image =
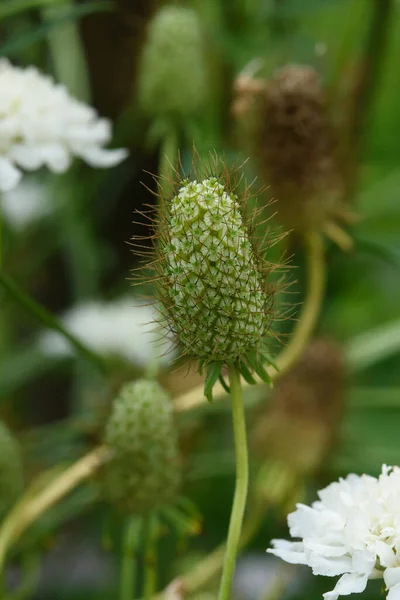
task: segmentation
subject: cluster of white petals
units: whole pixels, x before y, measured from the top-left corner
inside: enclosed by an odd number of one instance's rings
[[[368,579],[383,577],[388,592],[386,600],[400,600],[400,467],[391,468],[384,465],[379,478],[366,475],[359,476],[353,474],[330,485],[318,492],[319,499],[310,506],[299,504],[296,511],[287,516],[291,536],[303,540],[292,542],[281,540],[273,540],[273,549],[267,550],[290,563],[307,565],[311,567],[315,575],[334,576],[342,575],[332,591],[324,594],[325,600],[336,600],[339,596],[362,592],[366,587]]]
[[[73,157],[79,157],[93,167],[110,167],[116,165],[127,156],[127,151],[123,149],[106,150],[102,147],[111,140],[111,123],[107,119],[99,118],[95,109],[71,97],[65,87],[57,84],[49,77],[42,74],[34,67],[20,68],[3,59],[0,64],[0,191],[7,191],[16,187],[22,176],[21,169],[32,171],[44,166],[56,173],[65,172],[71,164]]]
[[[64,326],[69,331],[86,346],[101,355],[118,357],[143,368],[150,362],[156,359],[163,365],[168,364],[174,357],[172,350],[172,341],[168,339],[166,332],[159,327],[155,327],[154,322],[160,317],[155,306],[143,304],[137,300],[129,298],[124,298],[111,302],[88,302],[72,308],[61,319]],[[39,345],[42,352],[53,357],[67,357],[74,354],[74,349],[64,337],[55,331],[49,331],[42,334],[39,341]]]

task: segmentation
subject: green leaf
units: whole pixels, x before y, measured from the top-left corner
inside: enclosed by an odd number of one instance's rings
[[[47,6],[61,4],[64,0],[2,0],[2,4],[0,7],[0,19],[4,19],[15,15],[21,12],[34,9],[38,9]]]
[[[269,384],[273,384],[271,378],[260,361],[259,357],[252,353],[249,353],[245,356],[248,362],[251,367],[258,375],[263,381]]]
[[[355,337],[347,343],[346,354],[346,361],[352,371],[355,372],[363,370],[376,363],[396,354],[400,353],[400,319],[386,323],[375,329],[362,333]]]
[[[226,382],[222,374],[220,372],[219,379],[219,380],[222,386],[227,393],[230,394],[230,388],[228,384]]]
[[[245,363],[241,362],[238,367],[241,374],[245,380],[245,381],[251,385],[253,385],[257,384],[257,382],[252,375],[250,371]]]
[[[30,45],[46,37],[51,29],[69,21],[73,21],[93,13],[105,11],[111,11],[113,8],[113,3],[108,0],[98,0],[84,4],[75,6],[69,13],[62,17],[49,21],[30,32],[25,35],[19,36],[7,42],[0,47],[0,56],[11,56],[16,54]]]
[[[260,352],[261,355],[265,360],[269,364],[277,371],[279,372],[280,370],[277,364],[268,352],[263,349]]]
[[[214,361],[207,366],[207,373],[204,386],[204,394],[207,398],[209,402],[213,401],[212,391],[214,386],[220,375],[221,370],[222,366],[222,361]]]

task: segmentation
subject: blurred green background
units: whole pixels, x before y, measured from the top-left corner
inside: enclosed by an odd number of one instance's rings
[[[209,94],[203,109],[189,121],[176,124],[183,167],[190,165],[193,139],[201,157],[214,150],[231,163],[247,158],[248,152],[231,111],[234,79],[253,58],[263,59],[259,77],[269,80],[277,68],[289,63],[312,65],[320,74],[327,89],[332,120],[355,123],[351,171],[354,184],[347,202],[360,218],[346,230],[354,240],[354,249],[346,254],[327,239],[327,291],[316,332],[339,342],[348,374],[341,419],[329,457],[313,474],[302,476],[303,498],[315,499],[315,491],[333,479],[349,472],[379,474],[382,463],[400,463],[399,421],[400,417],[400,135],[400,3],[391,0],[195,0],[181,3],[198,11],[206,48]],[[0,0],[0,55],[20,66],[33,65],[57,79],[115,123],[113,145],[129,147],[130,157],[116,168],[100,172],[78,163],[66,175],[30,174],[25,180],[47,199],[42,218],[23,219],[26,204],[15,195],[10,201],[20,216],[13,220],[2,199],[4,270],[19,286],[56,315],[63,315],[74,306],[132,299],[132,317],[135,321],[135,295],[152,290],[131,288],[128,278],[137,261],[126,242],[147,232],[146,218],[134,212],[156,202],[149,189],[157,187],[151,174],[158,174],[162,152],[158,138],[151,135],[151,119],[139,109],[136,93],[140,59],[149,21],[161,5],[155,0]],[[39,341],[44,326],[2,289],[0,295],[0,414],[22,443],[27,483],[45,468],[75,460],[100,441],[110,402],[122,382],[142,375],[145,365],[116,355],[109,359],[106,376],[82,356],[57,356],[42,351]],[[123,518],[100,498],[97,482],[80,487],[27,531],[11,555],[6,580],[22,594],[3,597],[48,600],[98,600],[116,598]],[[178,545],[175,535],[167,535],[160,541],[159,588],[224,539],[230,512],[234,472],[229,406],[227,400],[179,416],[185,471],[183,494],[196,504],[202,516],[202,532]],[[272,536],[287,537],[285,503],[277,502],[267,510],[259,531],[246,551],[255,557],[251,566],[266,575],[256,590],[244,592],[238,582],[237,599],[269,598],[271,559],[264,554]],[[284,597],[315,599],[332,587],[331,582],[300,572],[290,575],[296,584],[284,586]],[[175,397],[199,381],[194,375],[164,366],[160,376]],[[304,258],[295,239],[288,251],[293,254],[296,312],[305,294]],[[249,413],[268,403],[268,391],[258,388],[248,393]],[[250,181],[258,174],[252,156],[244,168]],[[18,588],[22,566],[26,573],[27,589]],[[377,583],[364,596],[376,597],[380,590]],[[279,325],[286,334],[294,324],[289,321]],[[258,582],[255,569],[249,579]]]

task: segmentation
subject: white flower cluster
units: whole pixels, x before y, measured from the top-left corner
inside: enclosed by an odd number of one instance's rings
[[[244,225],[236,195],[227,193],[224,186],[213,177],[199,183],[195,181],[184,184],[171,202],[169,223],[170,241],[164,248],[167,274],[170,282],[168,293],[171,304],[169,309],[179,338],[188,351],[200,357],[222,360],[233,359],[257,348],[266,332],[268,323],[265,317],[265,295],[254,258],[254,253]]]
[[[383,577],[388,591],[387,600],[400,600],[400,467],[391,468],[384,465],[379,478],[366,475],[358,476],[353,474],[330,485],[318,492],[319,501],[313,503],[311,507],[299,504],[296,511],[287,516],[291,535],[296,538],[302,538],[302,541],[290,542],[282,540],[273,540],[274,549],[267,550],[290,563],[309,565],[315,575],[333,576],[342,575],[333,590],[324,594],[325,600],[336,600],[339,596],[362,592],[366,587],[368,579]]]
[[[104,356],[116,356],[143,367],[153,360],[159,358],[161,364],[167,365],[174,357],[171,353],[172,347],[172,341],[167,339],[164,331],[156,330],[154,322],[157,318],[157,310],[155,306],[146,305],[129,298],[125,298],[112,302],[90,302],[76,306],[66,313],[62,319],[63,325],[84,344],[95,352]],[[56,332],[48,331],[41,335],[39,343],[42,352],[53,357],[60,357],[73,355],[74,351],[68,341]]]
[[[69,168],[73,157],[78,157],[95,167],[110,167],[116,165],[127,156],[127,151],[123,149],[106,150],[102,147],[111,140],[111,123],[106,119],[98,118],[96,111],[91,107],[71,97],[64,86],[55,84],[51,78],[43,75],[34,67],[20,68],[3,59],[0,64],[0,191],[6,191],[17,187],[22,175],[20,168],[32,171],[44,166],[56,173],[63,173]]]

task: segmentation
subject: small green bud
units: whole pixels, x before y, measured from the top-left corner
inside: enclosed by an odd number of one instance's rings
[[[139,102],[143,109],[151,116],[173,116],[181,117],[190,116],[198,111],[202,106],[206,98],[207,89],[205,61],[201,28],[197,14],[191,9],[178,6],[166,6],[160,9],[149,25],[147,40],[141,57],[140,74],[138,85]]]
[[[106,465],[104,473],[104,483],[105,493],[109,500],[127,512],[141,514],[147,513],[169,503],[176,495],[180,480],[180,465],[177,436],[173,421],[172,405],[167,394],[157,382],[142,379],[124,385],[114,403],[111,415],[106,428],[105,442],[114,453],[114,458]]]
[[[238,197],[229,186],[213,176],[201,181],[182,181],[176,196],[161,209],[157,230],[159,234],[156,245],[157,258],[154,264],[159,276],[155,281],[164,310],[164,315],[169,323],[185,354],[200,360],[200,365],[207,365],[206,396],[221,373],[223,363],[236,363],[245,378],[254,384],[250,371],[255,370],[264,380],[270,380],[262,365],[263,360],[269,361],[265,346],[265,339],[271,335],[272,309],[275,289],[266,282],[266,275],[273,269],[264,259],[264,250],[258,247],[252,233],[254,222],[250,223],[246,215],[246,193]]]
[[[21,451],[18,443],[4,423],[0,421],[0,515],[3,515],[13,504],[22,492],[24,487],[23,478],[23,469]]]

